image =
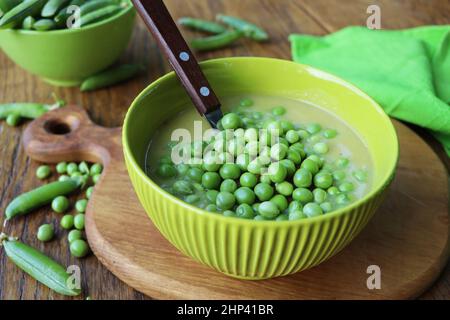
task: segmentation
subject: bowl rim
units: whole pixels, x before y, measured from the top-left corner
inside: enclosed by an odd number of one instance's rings
[[[284,59],[261,57],[229,57],[225,58],[211,59],[200,62],[201,66],[232,61],[260,61],[284,63],[302,67],[309,73],[325,80],[332,81],[347,88],[353,92],[369,100],[393,134],[393,139],[395,139],[394,148],[391,153],[394,153],[394,159],[384,178],[380,183],[378,187],[371,190],[361,198],[347,206],[338,209],[329,213],[304,219],[280,221],[268,220],[260,220],[256,222],[252,219],[244,219],[236,217],[227,217],[220,214],[216,214],[187,203],[163,189],[147,175],[140,167],[131,151],[127,136],[129,119],[139,101],[162,82],[166,81],[167,79],[175,77],[175,72],[172,71],[155,80],[140,92],[140,94],[134,99],[125,116],[122,133],[122,137],[123,151],[127,162],[146,184],[150,186],[168,200],[201,216],[207,216],[208,219],[217,219],[223,222],[235,222],[250,226],[269,226],[303,225],[339,217],[348,213],[367,202],[386,189],[389,184],[393,180],[399,159],[399,143],[397,133],[390,118],[376,101],[356,86],[339,77],[313,67],[303,64]]]
[[[10,29],[0,30],[1,31],[9,32],[26,35],[54,35],[69,34],[73,34],[81,32],[90,30],[96,28],[113,21],[133,11],[134,11],[134,7],[130,1],[130,6],[110,17],[106,19],[90,24],[85,27],[73,29],[61,29],[45,31],[30,30],[14,29]]]

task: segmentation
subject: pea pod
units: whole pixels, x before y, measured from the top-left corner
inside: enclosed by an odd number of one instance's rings
[[[30,30],[32,29],[35,22],[35,19],[31,16],[27,16],[23,21],[22,25],[22,29],[26,30]]]
[[[243,36],[242,32],[238,30],[234,30],[232,31],[228,31],[214,36],[202,38],[193,39],[190,44],[195,49],[201,51],[218,49],[224,47],[233,43],[239,39]]]
[[[0,119],[6,119],[9,115],[14,114],[19,116],[22,118],[35,119],[41,116],[47,112],[58,108],[64,105],[64,101],[58,101],[54,104],[50,105],[46,104],[34,103],[16,103],[0,104]]]
[[[85,15],[89,13],[108,6],[113,5],[117,5],[118,3],[117,1],[111,0],[92,0],[94,1],[89,1],[80,6],[80,13],[81,15]]]
[[[98,89],[106,87],[122,82],[131,78],[143,70],[143,67],[140,65],[130,64],[126,64],[107,70],[88,78],[82,83],[81,87],[81,91],[89,91]]]
[[[13,8],[18,5],[23,1],[21,0],[0,0],[0,11],[4,13],[2,14],[5,14]]]
[[[47,0],[28,0],[23,2],[16,6],[5,14],[0,20],[0,29],[5,29],[12,28],[16,26],[21,24],[24,19],[28,16],[33,16],[39,13],[41,9]]]
[[[231,27],[241,31],[248,37],[253,39],[257,41],[265,41],[269,39],[268,34],[261,28],[249,22],[235,17],[218,14],[216,18],[219,21]]]
[[[6,254],[19,268],[41,283],[60,294],[70,296],[76,296],[80,294],[82,290],[68,287],[68,281],[70,276],[64,267],[39,251],[13,238],[9,238],[2,234],[0,238]]]
[[[58,181],[47,184],[25,193],[15,198],[7,207],[5,213],[7,220],[20,215],[24,215],[38,208],[51,203],[54,198],[68,194],[74,191],[83,184],[82,177],[74,178],[64,181]]]
[[[39,19],[41,20],[37,20],[33,25],[33,29],[37,30],[38,31],[46,31],[54,29],[56,27],[56,23],[54,20],[50,19]]]
[[[82,27],[95,22],[105,19],[114,15],[120,11],[123,8],[117,5],[110,5],[83,15],[81,15],[80,22],[80,26]]]
[[[9,114],[6,119],[6,123],[10,126],[15,126],[19,125],[21,121],[21,117],[19,115],[15,114]]]
[[[41,12],[41,16],[45,18],[50,18],[55,16],[57,12],[68,4],[70,0],[49,0],[43,7]]]
[[[203,19],[197,19],[189,17],[183,17],[178,20],[178,23],[181,25],[195,30],[202,31],[215,34],[219,34],[228,31],[225,27],[220,24],[214,22],[202,20]]]

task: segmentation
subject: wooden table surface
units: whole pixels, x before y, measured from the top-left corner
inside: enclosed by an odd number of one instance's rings
[[[264,56],[290,59],[290,48],[287,36],[292,33],[322,35],[338,30],[348,25],[366,25],[367,7],[373,3],[381,7],[382,27],[388,29],[404,28],[430,24],[450,24],[450,1],[445,0],[250,0],[165,0],[173,17],[190,16],[213,19],[218,12],[244,17],[264,27],[270,32],[271,42],[263,44],[244,40],[229,49],[208,53],[196,54],[199,60],[230,56]],[[55,93],[64,100],[83,106],[95,122],[108,127],[121,125],[127,109],[133,99],[145,86],[170,70],[167,64],[140,20],[135,28],[132,41],[122,60],[143,62],[148,65],[148,71],[137,79],[116,87],[91,93],[82,93],[76,88],[56,88],[25,72],[0,52],[0,103],[16,101],[51,102],[51,94]],[[44,245],[35,238],[37,228],[43,223],[56,221],[57,216],[46,208],[24,218],[12,221],[3,230],[9,234],[19,236],[25,242],[43,251],[64,265],[78,264],[81,268],[83,289],[94,299],[149,299],[119,280],[96,260],[94,256],[80,260],[72,258],[69,253],[65,234],[59,233],[56,240]],[[35,176],[37,163],[26,157],[21,145],[21,136],[25,125],[13,129],[0,121],[0,212],[3,212],[9,201],[19,194],[41,184]],[[41,285],[14,266],[0,248],[0,299],[60,299],[64,298]],[[425,299],[450,299],[450,266],[448,265],[440,278],[421,298]],[[414,128],[435,149],[448,168],[450,163],[440,146],[423,130]],[[183,31],[186,37],[193,37],[194,33]],[[0,215],[0,226],[4,216]]]

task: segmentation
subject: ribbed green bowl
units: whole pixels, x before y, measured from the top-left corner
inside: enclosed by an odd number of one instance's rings
[[[374,176],[372,189],[365,197],[345,208],[318,217],[295,221],[278,222],[245,220],[210,213],[182,201],[163,190],[143,172],[145,155],[149,141],[162,122],[172,117],[191,102],[172,72],[151,84],[136,98],[126,116],[123,132],[124,155],[131,180],[140,201],[148,215],[159,230],[174,246],[187,255],[230,276],[246,279],[265,279],[290,274],[315,266],[339,252],[364,228],[381,202],[388,186],[394,176],[398,155],[398,143],[395,131],[390,120],[376,103],[360,90],[338,78],[313,68],[287,61],[263,58],[227,58],[202,62],[202,67],[219,98],[231,95],[261,94],[308,101],[326,108],[348,123],[363,137],[372,156],[374,165]]]

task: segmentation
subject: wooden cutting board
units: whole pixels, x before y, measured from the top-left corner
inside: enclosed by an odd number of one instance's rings
[[[163,238],[147,216],[137,199],[126,171],[122,153],[120,128],[109,129],[94,125],[83,110],[75,106],[69,106],[49,113],[31,123],[24,134],[24,144],[26,151],[31,158],[45,162],[72,161],[102,161],[106,167],[88,205],[86,231],[89,242],[95,254],[108,269],[129,285],[154,298],[167,299],[401,299],[417,297],[436,279],[446,263],[449,253],[448,183],[446,170],[436,155],[419,137],[401,123],[394,121],[400,141],[400,160],[396,177],[384,203],[369,224],[355,240],[339,254],[317,267],[289,276],[264,281],[245,281],[228,277],[196,262],[182,254]],[[373,265],[379,266],[381,274],[381,289],[368,289],[367,280],[370,275],[366,270]]]

